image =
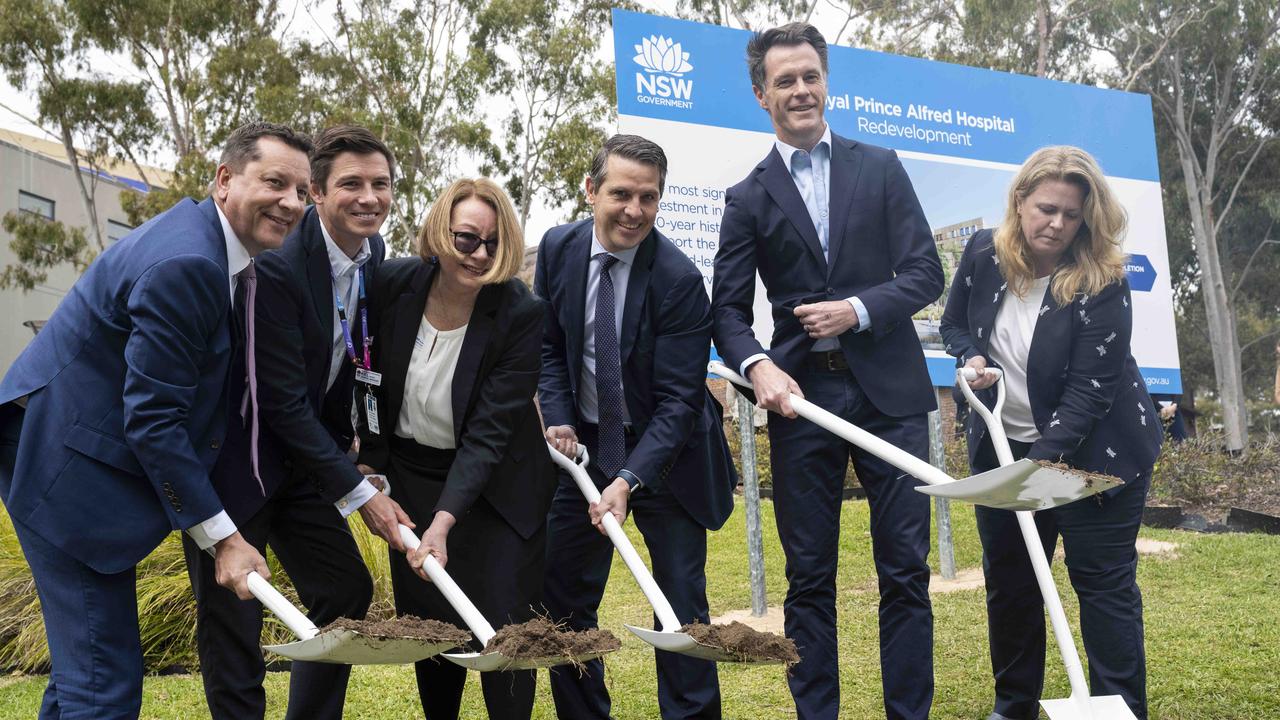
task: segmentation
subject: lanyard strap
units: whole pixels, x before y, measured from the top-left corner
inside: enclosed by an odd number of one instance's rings
[[[370,368],[371,364],[370,353],[371,339],[368,332],[368,312],[363,267],[358,268],[357,275],[359,292],[358,297],[358,307],[360,312],[363,352],[363,365],[357,357],[344,305],[337,290],[336,279],[330,267],[331,280],[334,286],[335,305],[339,316],[339,320],[348,356],[357,367]]]

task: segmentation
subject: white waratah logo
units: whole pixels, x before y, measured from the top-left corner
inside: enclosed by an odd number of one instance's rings
[[[641,43],[633,46],[637,54],[633,59],[640,66],[652,72],[662,73],[678,77],[694,69],[689,63],[689,53],[682,51],[681,44],[667,37],[652,35],[643,39]]]

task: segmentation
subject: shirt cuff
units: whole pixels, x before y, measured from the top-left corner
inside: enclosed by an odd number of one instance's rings
[[[237,528],[225,510],[212,517],[187,529],[188,534],[201,550],[207,550],[236,532]]]
[[[346,518],[361,507],[375,495],[380,492],[370,481],[364,480],[334,504],[339,511],[342,517]]]
[[[631,492],[633,492],[644,485],[639,478],[632,472],[624,468],[617,471],[615,476],[624,479],[627,483]]]
[[[871,320],[868,312],[865,306],[858,297],[854,296],[846,299],[853,307],[858,318],[859,324],[855,332],[861,332],[870,330],[871,326]]]
[[[745,379],[749,367],[759,361],[769,359],[769,356],[765,353],[758,353],[747,358],[740,366],[740,373]]]

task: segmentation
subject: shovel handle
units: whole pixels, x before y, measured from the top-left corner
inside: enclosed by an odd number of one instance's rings
[[[664,632],[675,632],[682,626],[672,607],[620,525],[610,512],[602,517],[602,526],[653,608]],[[577,457],[581,459],[582,465],[563,455],[548,443],[548,449],[555,463],[568,472],[589,504],[599,503],[601,496],[584,467],[589,460],[585,450],[580,444]]]
[[[921,459],[866,431],[793,393],[790,397],[790,401],[797,414],[928,484],[936,486],[956,481],[955,479]],[[708,363],[708,371],[746,388],[753,387],[750,382],[718,361]]]
[[[428,555],[422,565],[428,576],[463,620],[477,640],[484,646],[496,634],[494,629],[446,571],[433,556]],[[401,523],[398,527],[403,543],[412,550],[417,548],[421,543],[416,534],[406,526]]]
[[[275,615],[301,640],[308,640],[319,634],[319,630],[312,621],[277,590],[268,581],[255,571],[250,571],[246,578],[247,586],[252,595]],[[211,546],[205,549],[209,555],[216,558],[216,549]]]
[[[975,368],[966,368],[957,369],[957,383],[969,404],[972,411],[977,412],[983,419],[992,437],[992,443],[1001,466],[1007,466],[1014,462],[1002,421],[1001,414],[1006,398],[1005,384],[1003,371],[997,368],[985,368],[985,373],[994,374],[996,379],[997,399],[993,410],[989,410],[975,395],[968,381],[978,378]]]

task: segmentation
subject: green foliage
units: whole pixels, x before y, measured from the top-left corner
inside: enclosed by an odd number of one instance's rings
[[[70,227],[59,221],[52,221],[40,216],[22,211],[9,211],[0,223],[4,230],[14,236],[8,245],[18,261],[5,267],[0,274],[0,288],[17,288],[29,290],[46,281],[50,269],[69,262],[79,271],[83,271],[97,253],[89,247],[83,228]]]
[[[1226,453],[1226,440],[1219,434],[1206,432],[1180,443],[1166,443],[1155,467],[1150,495],[1150,503],[1183,505],[1188,511],[1222,513],[1232,505],[1256,510],[1280,512],[1280,440],[1270,439],[1256,444],[1244,455]]]

